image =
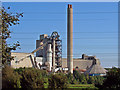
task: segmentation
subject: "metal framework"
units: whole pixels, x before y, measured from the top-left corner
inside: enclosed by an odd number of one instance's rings
[[[62,66],[61,64],[62,60],[62,40],[60,40],[60,34],[59,36],[58,32],[53,32],[51,36],[52,43],[54,38],[55,40],[55,61],[56,67],[54,68],[58,68]],[[52,46],[53,48],[53,45]]]

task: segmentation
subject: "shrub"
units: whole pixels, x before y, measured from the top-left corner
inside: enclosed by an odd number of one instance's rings
[[[69,84],[73,84],[77,83],[77,82],[74,77],[73,74],[69,73],[65,76],[67,76]]]
[[[94,84],[97,84],[102,85],[104,80],[104,77],[102,76],[93,76],[94,80]]]
[[[74,70],[74,73],[73,74],[76,80],[79,81],[80,84],[87,84],[87,81],[85,75],[78,72],[79,71]]]
[[[49,86],[47,87],[53,89],[58,88],[63,88],[61,89],[69,87],[68,86],[68,80],[66,76],[64,74],[60,73],[58,74],[53,75],[55,74],[51,74],[51,76],[48,81],[49,81]]]
[[[107,72],[106,78],[103,84],[103,87],[106,88],[120,88],[120,68],[114,68],[116,67],[112,68],[109,72]]]
[[[44,79],[42,75],[44,74],[44,71],[42,70],[31,68],[27,68],[29,69],[25,69],[22,74],[22,80],[21,81],[22,85],[21,83],[22,88],[44,88]]]
[[[26,68],[19,67],[21,68],[17,68],[13,70],[16,72],[17,72],[17,73],[22,75],[22,74],[25,69]]]
[[[2,71],[2,88],[21,88],[21,85],[20,80],[21,76],[16,72],[14,72],[14,69],[8,66],[5,66]]]
[[[94,84],[94,80],[95,81],[93,76],[89,76],[89,79],[87,81],[88,84]]]
[[[111,69],[110,68],[108,73],[107,71],[106,79],[104,80],[102,85],[100,84],[96,84],[94,85],[100,89],[116,89],[120,88],[120,68],[115,68],[115,67]]]
[[[79,80],[79,77],[80,73],[78,71],[74,70],[73,72],[73,76],[74,76],[76,80]]]

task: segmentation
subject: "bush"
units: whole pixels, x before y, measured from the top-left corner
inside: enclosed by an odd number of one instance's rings
[[[102,85],[105,78],[101,76],[91,76],[82,74],[75,70],[74,69],[74,73],[73,74],[76,80],[78,80],[80,84],[97,84]]]
[[[47,74],[48,75],[46,71],[33,68],[24,68],[14,69],[8,66],[5,66],[3,69],[2,76],[4,77],[2,78],[3,84],[2,83],[3,88],[30,88],[28,89],[33,88],[44,88],[44,83],[48,84],[48,78]]]
[[[44,79],[42,75],[44,74],[44,71],[42,70],[31,68],[27,68],[29,69],[25,69],[22,74],[21,84],[22,88],[44,88]]]
[[[78,71],[74,70],[73,72],[73,76],[74,76],[76,80],[79,80],[79,77],[80,73]]]
[[[94,80],[94,84],[97,84],[102,85],[105,78],[102,76],[93,76]]]
[[[115,67],[111,69],[110,68],[108,73],[107,71],[106,79],[104,80],[102,85],[100,84],[98,84],[94,85],[100,89],[116,89],[120,88],[120,68],[115,68]]]
[[[60,73],[58,74],[54,74],[56,75],[52,74],[51,76],[48,81],[49,81],[48,89],[49,88],[53,89],[58,88],[63,88],[61,89],[69,87],[68,86],[68,80],[66,76],[64,74]]]
[[[109,70],[109,72],[107,72],[106,79],[105,79],[103,84],[102,87],[105,88],[110,88],[108,89],[113,88],[120,88],[120,68],[114,68],[116,67],[112,68],[113,69]]]
[[[2,71],[2,88],[21,88],[21,86],[20,82],[21,76],[16,72],[14,72],[14,69],[8,66],[5,66]]]
[[[88,84],[94,84],[94,80],[95,81],[93,76],[89,76],[89,79],[87,81]]]
[[[80,84],[87,84],[87,82],[86,78],[84,74],[80,74],[79,76],[79,80]]]
[[[69,84],[78,84],[78,81],[74,78],[73,74],[69,73],[65,76],[67,76]]]
[[[75,69],[73,74],[76,80],[79,81],[80,84],[87,84],[87,82],[86,78],[84,74],[81,74],[77,71]]]
[[[19,67],[21,68],[18,68],[14,69],[14,71],[21,75],[22,75],[22,74],[25,69],[26,68]]]

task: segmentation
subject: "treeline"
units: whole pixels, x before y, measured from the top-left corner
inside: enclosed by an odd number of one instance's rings
[[[33,68],[24,68],[14,69],[8,66],[5,66],[2,71],[3,71],[2,76],[3,77],[2,80],[2,86],[3,90],[5,88],[25,88],[29,89],[36,88],[67,88],[68,82],[67,77],[63,74],[62,73],[56,74],[52,74],[51,72],[51,74],[44,70],[37,69]]]
[[[106,77],[106,78],[103,83],[102,85],[98,84],[94,85],[100,89],[120,89],[120,68],[112,67],[114,68],[108,69],[108,71]]]
[[[68,73],[70,74],[56,73],[58,74],[48,73],[47,71],[43,70],[41,70],[33,68],[24,68],[14,69],[8,66],[5,66],[3,69],[3,74],[2,72],[3,77],[2,79],[3,83],[2,84],[3,88],[29,88],[27,89],[36,88],[49,88],[53,89],[58,88],[69,88],[69,85],[74,84],[72,85],[85,84],[94,84],[96,87],[101,88],[119,88],[120,84],[119,85],[120,75],[120,70],[116,68],[113,69],[108,72],[106,77],[98,76],[92,76],[81,74],[77,71],[73,71],[75,72],[72,74]]]
[[[79,72],[75,70],[73,74],[72,76],[72,74],[68,74],[66,75],[68,78],[69,83],[72,84],[100,84],[101,85],[102,84],[104,79],[105,79],[105,77],[99,76],[91,76],[79,73]]]

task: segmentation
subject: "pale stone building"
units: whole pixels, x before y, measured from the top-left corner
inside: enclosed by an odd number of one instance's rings
[[[14,61],[13,59],[10,64],[12,66],[10,67],[16,68],[18,68],[23,67],[21,68],[28,67],[34,67],[34,63],[33,59],[34,57],[33,56],[35,55],[28,53],[24,53],[12,52],[11,55],[12,56],[14,57]]]
[[[100,65],[100,60],[95,57],[97,56],[90,56],[83,54],[82,53],[82,58],[73,58],[73,70],[77,70],[81,72],[82,73],[88,74],[92,76],[99,75],[105,75],[106,74],[106,70]],[[63,58],[62,61],[62,68],[67,68],[67,63],[67,59],[65,58]],[[62,71],[67,72],[67,69],[65,71],[65,69]]]
[[[45,58],[41,57],[34,57],[34,54],[28,53],[20,53],[12,52],[11,55],[12,56],[14,57],[14,61],[13,59],[10,64],[12,66],[10,67],[17,68],[23,67],[21,68],[28,67],[36,67],[40,69],[47,69],[51,71],[52,60],[52,58],[49,60],[44,65],[43,62]],[[100,65],[100,63],[99,59],[96,58],[96,56],[88,56],[84,54],[83,53],[82,58],[73,58],[73,70],[78,70],[82,73],[88,74],[93,76],[96,75],[104,75],[106,74],[106,70]],[[67,59],[66,58],[62,58],[62,65],[61,69],[57,68],[55,70],[56,72],[60,70],[62,70],[62,72],[68,72],[67,61]],[[51,64],[49,64],[50,62]]]

